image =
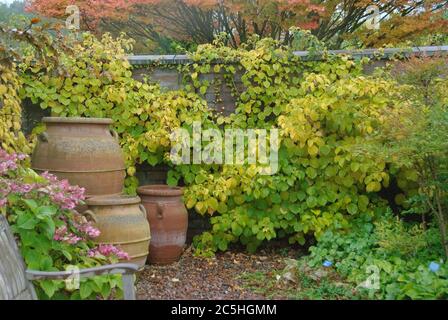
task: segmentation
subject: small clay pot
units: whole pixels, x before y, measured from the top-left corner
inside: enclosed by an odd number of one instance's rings
[[[182,254],[186,241],[186,237],[188,226],[188,214],[182,199],[183,192],[182,188],[176,187],[170,187],[166,185],[147,185],[138,188],[138,193],[147,212],[147,216],[151,229],[152,238],[150,244],[148,261],[153,264],[169,264],[178,260]]]
[[[89,209],[82,214],[95,222],[95,226],[99,229],[101,233],[99,237],[94,240],[99,244],[111,244],[119,247],[125,252],[127,252],[131,260],[121,262],[128,262],[137,264],[141,270],[144,267],[147,259],[150,240],[150,228],[146,216],[146,211],[141,202],[140,198],[135,196],[118,195],[118,196],[113,195],[111,196],[102,196],[92,197],[86,200]]]

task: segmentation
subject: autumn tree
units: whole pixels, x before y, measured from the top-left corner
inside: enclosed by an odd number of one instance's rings
[[[319,17],[325,12],[324,6],[315,4],[312,0],[259,0],[255,1],[237,0],[224,1],[220,0],[128,0],[102,1],[38,0],[28,1],[28,10],[47,16],[62,18],[67,15],[65,10],[68,5],[74,4],[79,7],[84,28],[92,30],[100,29],[125,30],[132,36],[139,38],[157,38],[160,34],[183,40],[190,40],[196,43],[204,43],[211,42],[217,34],[223,32],[228,33],[231,45],[236,46],[247,40],[248,36],[255,33],[263,37],[269,36],[276,39],[288,37],[287,29],[291,26],[296,26],[306,29],[318,28]]]
[[[341,12],[346,12],[344,18],[340,19],[336,19],[333,15],[329,22],[323,23],[316,34],[321,39],[327,42],[333,37],[335,45],[339,47],[344,39],[355,39],[360,42],[362,47],[379,47],[388,44],[395,45],[407,40],[413,41],[422,36],[433,34],[438,32],[445,33],[448,25],[448,20],[444,16],[448,3],[448,1],[432,0],[421,1],[417,0],[379,0],[375,1],[367,0],[359,1],[342,1],[349,5]],[[373,13],[366,9],[373,4],[377,6],[379,14],[378,18],[379,26],[378,30],[365,27],[365,21]],[[337,8],[341,1],[334,1],[334,11],[338,17],[340,11]],[[334,20],[339,20],[334,26],[330,26]]]
[[[262,37],[270,37],[289,43],[291,39],[288,29],[293,26],[311,30],[313,34],[333,48],[340,48],[346,43],[352,43],[359,47],[368,47],[392,44],[414,39],[418,36],[446,30],[448,20],[443,18],[444,10],[448,4],[448,0],[278,0],[103,0],[28,0],[28,9],[43,15],[62,18],[66,16],[65,9],[68,4],[76,4],[80,8],[84,28],[99,31],[125,31],[136,40],[151,39],[157,41],[166,36],[179,40],[191,41],[195,43],[210,43],[216,35],[224,31],[228,36],[230,45],[236,46],[246,41],[251,34],[256,34]],[[365,23],[372,19],[374,12],[368,9],[372,4],[378,8],[379,29],[367,28]]]

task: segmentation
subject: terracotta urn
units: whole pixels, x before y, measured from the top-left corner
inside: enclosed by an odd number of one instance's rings
[[[152,238],[150,245],[148,262],[155,264],[169,264],[178,260],[182,253],[185,245],[188,226],[188,214],[182,199],[183,192],[182,188],[176,187],[170,187],[166,185],[147,185],[138,188],[138,193],[147,212],[147,217],[151,228]]]
[[[46,131],[40,135],[32,157],[32,168],[39,172],[47,171],[62,179],[66,179],[73,185],[78,185],[85,188],[87,197],[112,194],[121,194],[124,185],[125,171],[124,157],[118,141],[118,134],[109,128],[113,121],[105,118],[76,118],[44,117],[43,122],[46,126]]]
[[[93,220],[96,226],[101,232],[100,236],[94,240],[99,244],[108,244],[117,246],[129,255],[130,260],[125,262],[136,263],[142,270],[146,262],[151,235],[149,226],[146,215],[146,211],[139,197],[123,195],[113,196],[98,196],[87,199],[88,210],[83,213],[87,218]]]

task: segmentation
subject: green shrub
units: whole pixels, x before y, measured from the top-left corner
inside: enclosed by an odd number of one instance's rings
[[[362,289],[373,272],[378,272],[379,287],[364,288],[372,297],[384,299],[444,299],[448,297],[448,266],[446,262],[441,262],[443,251],[440,245],[440,238],[437,228],[424,229],[417,225],[409,225],[387,214],[376,223],[360,220],[352,231],[344,234],[328,232],[323,235],[317,245],[310,248],[311,255],[305,259],[311,267],[320,267],[324,261],[330,261],[337,272],[357,286]],[[430,270],[429,266],[431,263],[439,265],[439,270],[435,271]]]
[[[448,129],[448,95],[447,91],[448,79],[447,57],[424,58],[416,57],[402,63],[398,68],[398,75],[392,75],[404,84],[404,94],[411,98],[409,103],[403,105],[399,112],[388,112],[376,133],[368,138],[359,149],[363,151],[355,154],[368,154],[380,161],[386,161],[399,168],[411,180],[412,188],[404,181],[398,179],[398,185],[403,189],[408,189],[408,206],[412,204],[408,211],[421,214],[423,219],[435,218],[439,228],[441,242],[445,252],[445,258],[448,258]],[[406,203],[406,198],[402,197],[401,201]]]
[[[389,255],[396,255],[404,257],[410,257],[418,255],[427,245],[427,234],[421,226],[417,225],[406,227],[404,223],[397,217],[386,221],[381,220],[375,223],[375,230],[377,238],[377,243],[381,250],[382,251]]]

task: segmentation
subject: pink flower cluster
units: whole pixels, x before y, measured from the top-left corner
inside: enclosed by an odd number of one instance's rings
[[[79,231],[87,235],[90,239],[96,238],[100,236],[100,230],[92,226],[92,225],[88,223],[78,226],[77,228]]]
[[[112,245],[104,244],[102,244],[97,247],[90,250],[88,254],[89,257],[94,257],[105,256],[103,257],[115,256],[122,260],[130,260],[129,254],[125,252]]]
[[[3,177],[0,181],[0,207],[5,205],[7,202],[6,198],[11,193],[16,193],[24,195],[31,193],[32,191],[36,191],[48,194],[52,201],[59,205],[63,209],[73,209],[77,206],[79,202],[85,199],[85,189],[77,186],[72,186],[65,180],[59,181],[56,176],[53,175],[46,172],[40,175],[48,181],[47,183],[35,183],[31,184],[25,183],[18,179],[10,179],[8,174],[13,171],[18,169],[18,162],[23,160],[28,156],[21,154],[9,154],[4,150],[0,148],[0,177]]]
[[[18,166],[18,161],[20,161],[24,160],[27,156],[23,154],[8,154],[5,150],[1,149],[0,150],[0,175],[3,175],[9,171],[14,170],[16,170]]]
[[[6,206],[7,202],[7,198],[9,194],[13,193],[25,195],[23,194],[29,194],[30,192],[39,188],[39,184],[30,184],[19,182],[21,181],[5,179],[0,177],[0,207]]]
[[[24,160],[27,156],[23,154],[9,154],[4,150],[0,148],[0,208],[5,206],[8,202],[7,197],[10,192],[25,191],[31,190],[34,186],[27,184],[23,184],[12,181],[3,177],[12,171],[17,170],[18,166],[18,162]],[[18,191],[11,191],[16,190]]]
[[[96,238],[100,236],[100,230],[96,228],[89,222],[87,220],[84,216],[76,212],[73,218],[73,225],[78,231],[79,232],[83,234],[87,237],[91,239],[92,239]]]
[[[40,187],[39,186],[38,184],[31,184],[23,183],[15,181],[6,181],[5,183],[10,193],[20,193],[25,194],[29,193],[34,190]]]
[[[75,208],[79,203],[81,201],[85,199],[85,189],[77,186],[71,186],[67,180],[60,180],[55,176],[47,172],[45,172],[40,175],[50,183],[45,187],[40,189],[40,191],[47,193],[54,202],[60,205],[62,209],[66,209],[71,210]]]
[[[66,226],[59,227],[61,228],[56,229],[53,239],[57,241],[66,242],[70,244],[76,244],[82,240],[84,240],[82,238],[72,233],[68,232],[68,230]]]
[[[65,224],[61,227],[60,227],[55,231],[54,240],[59,241],[66,242],[71,244],[75,244],[82,240],[97,238],[100,234],[99,229],[95,228],[85,217],[75,211],[73,213],[73,219],[70,220],[71,224],[76,230],[76,234],[69,232],[67,225],[69,225],[69,221],[68,221],[66,216],[62,216],[61,219]]]
[[[81,201],[85,199],[85,194],[84,196],[85,189],[77,186],[71,186],[66,180],[58,181],[58,180],[43,184],[36,183],[30,184],[24,183],[18,180],[12,180],[2,179],[0,182],[0,205],[6,203],[6,198],[10,193],[14,193],[23,195],[27,195],[34,191],[43,194],[47,194],[53,202],[59,205],[63,209],[73,210]],[[41,174],[45,178],[49,176],[49,174]]]
[[[100,235],[100,231],[91,224],[84,216],[73,210],[81,201],[85,199],[85,189],[77,186],[71,186],[67,180],[59,180],[56,176],[46,172],[40,175],[46,180],[43,182],[25,183],[18,170],[20,161],[24,160],[27,156],[18,154],[9,154],[0,148],[0,208],[4,207],[8,205],[8,197],[13,194],[25,198],[46,201],[50,200],[53,204],[58,205],[63,211],[59,211],[56,219],[64,223],[61,227],[57,228],[53,237],[54,240],[67,243],[71,245],[76,245],[79,243],[86,242],[90,239],[96,238]],[[88,251],[88,256],[97,258],[110,257],[114,256],[122,260],[129,260],[129,255],[116,247],[112,245],[100,245]]]

